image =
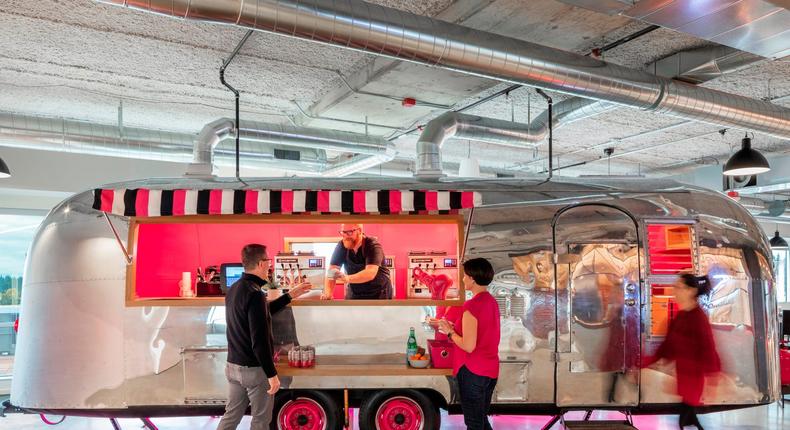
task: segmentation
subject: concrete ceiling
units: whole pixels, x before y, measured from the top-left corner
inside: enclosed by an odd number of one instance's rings
[[[205,124],[222,116],[233,117],[233,95],[219,83],[218,68],[245,33],[233,27],[173,19],[84,0],[4,1],[0,3],[0,109],[15,113],[63,117],[108,124],[117,124],[121,103],[123,125],[196,133]],[[508,86],[499,82],[435,68],[431,68],[276,35],[255,32],[226,72],[226,79],[241,91],[241,112],[244,119],[364,132],[365,126],[344,121],[369,122],[368,132],[388,136],[420,125],[445,111],[440,106],[462,107]],[[555,131],[555,149],[560,165],[587,163],[559,171],[563,175],[598,174],[643,174],[660,176],[681,173],[702,163],[722,162],[739,143],[744,132],[734,129],[721,136],[716,126],[690,124],[636,139],[630,136],[676,124],[680,119],[622,108],[586,120],[578,121]],[[377,3],[573,52],[586,53],[647,26],[624,16],[602,14],[552,0],[376,0]],[[703,84],[709,87],[790,106],[790,77],[790,57],[758,62],[748,68]],[[520,173],[535,173],[545,169],[546,144],[533,151],[451,140],[445,147],[445,161],[455,164],[472,152],[484,168]],[[660,29],[604,53],[604,60],[636,68],[684,49],[710,45],[707,41],[667,29]],[[526,87],[467,111],[477,115],[524,122],[545,110],[545,102]],[[399,157],[389,168],[406,168],[413,157],[417,133],[412,133],[395,140]],[[778,155],[790,152],[789,142],[757,134],[753,145],[761,151]],[[615,147],[615,157],[610,162],[600,159],[603,147]],[[419,105],[407,109],[397,100],[414,96]],[[114,176],[98,177],[97,182],[113,181]],[[552,94],[557,102],[565,95]]]

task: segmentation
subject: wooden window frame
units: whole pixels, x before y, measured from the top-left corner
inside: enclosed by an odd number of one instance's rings
[[[136,294],[137,247],[140,224],[247,224],[251,223],[274,224],[336,224],[349,223],[374,224],[456,224],[458,229],[457,246],[456,253],[460,259],[463,254],[466,227],[463,214],[441,215],[407,215],[403,214],[383,215],[376,214],[354,215],[294,214],[247,214],[170,216],[150,217],[130,217],[127,247],[132,261],[126,266],[126,307],[169,306],[188,306],[197,307],[224,306],[224,297],[162,298],[139,298]],[[418,299],[360,300],[293,300],[291,306],[461,306],[465,300],[465,287],[463,283],[462,264],[458,264],[459,295],[458,299],[444,300]]]

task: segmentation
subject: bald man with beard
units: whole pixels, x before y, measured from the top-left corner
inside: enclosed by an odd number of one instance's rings
[[[331,300],[337,280],[341,280],[346,286],[345,299],[391,299],[393,295],[391,282],[388,269],[383,266],[384,254],[382,246],[376,239],[365,235],[360,224],[342,224],[340,230],[341,238],[336,247],[330,260],[330,271],[338,274],[328,280],[321,298],[325,300]],[[340,272],[341,267],[345,268],[346,274]]]

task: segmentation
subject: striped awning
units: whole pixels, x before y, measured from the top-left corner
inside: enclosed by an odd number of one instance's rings
[[[190,189],[158,190],[140,189],[95,189],[93,209],[122,216],[148,217],[194,215],[306,213],[323,214],[449,214],[461,209],[471,208],[480,204],[481,198],[479,193],[463,191],[385,190],[266,190]]]

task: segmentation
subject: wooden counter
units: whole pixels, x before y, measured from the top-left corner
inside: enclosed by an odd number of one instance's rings
[[[413,299],[371,300],[313,300],[315,299],[303,300],[298,299],[291,302],[291,306],[459,306],[463,305],[463,300],[459,299],[447,300]],[[195,307],[218,306],[225,306],[224,296],[219,297],[170,298],[141,298],[130,301],[127,301],[127,306],[191,306]]]
[[[440,369],[430,368],[422,369],[412,368],[404,364],[396,364],[391,362],[379,363],[373,361],[361,363],[345,362],[338,356],[323,357],[318,355],[316,365],[311,368],[296,368],[288,366],[287,359],[281,359],[276,366],[279,376],[452,376],[452,369]]]

